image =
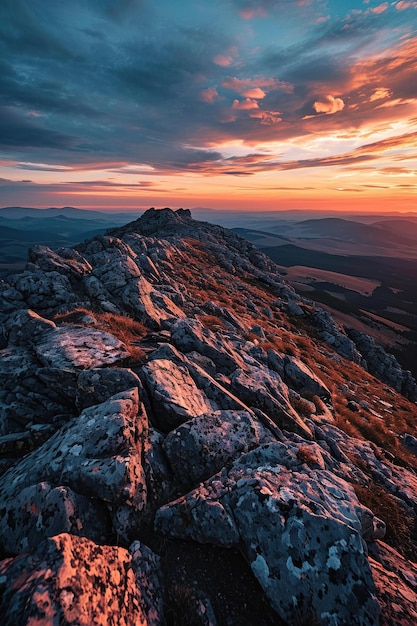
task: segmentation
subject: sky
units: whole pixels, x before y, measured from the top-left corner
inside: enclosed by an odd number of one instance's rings
[[[0,0],[0,206],[73,206],[84,208],[210,207],[216,209],[251,210],[317,209],[363,211],[417,211],[417,0],[165,0]]]

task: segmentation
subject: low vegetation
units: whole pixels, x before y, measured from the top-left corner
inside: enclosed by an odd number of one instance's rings
[[[93,312],[86,309],[79,308],[75,310],[67,313],[57,315],[53,320],[57,323],[75,323],[86,326],[92,325],[89,319],[94,320],[94,326],[99,329],[108,332],[124,343],[133,363],[142,362],[145,357],[145,353],[138,343],[144,338],[149,331],[142,323],[137,321],[126,315],[120,315],[107,312]]]

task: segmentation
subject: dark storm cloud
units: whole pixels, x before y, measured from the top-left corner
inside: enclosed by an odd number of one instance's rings
[[[23,0],[2,0],[0,10],[0,48],[3,52],[14,53],[19,56],[26,55],[36,58],[57,58],[66,59],[72,57],[72,52],[53,30],[49,24],[44,2],[36,0],[30,2]]]
[[[75,138],[60,132],[44,128],[24,117],[22,113],[5,107],[0,107],[0,147],[5,148],[9,148],[16,147],[18,150],[24,148],[42,148],[67,149],[73,149],[76,143]]]

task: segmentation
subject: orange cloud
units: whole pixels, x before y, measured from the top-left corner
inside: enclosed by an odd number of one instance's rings
[[[340,98],[336,98],[331,95],[327,95],[322,100],[314,102],[313,106],[314,110],[318,113],[323,113],[327,115],[330,115],[340,111],[345,107],[344,101]]]
[[[263,99],[266,95],[265,91],[258,87],[255,88],[251,89],[250,89],[244,92],[242,95],[248,98]]]
[[[404,10],[411,7],[417,8],[417,4],[416,2],[404,1],[402,0],[396,4],[395,7],[398,10]]]
[[[254,100],[250,98],[246,98],[244,101],[240,101],[237,99],[234,100],[232,106],[233,109],[243,110],[247,110],[258,109],[259,107],[259,103]]]
[[[208,88],[206,89],[201,91],[200,94],[200,99],[204,102],[210,103],[214,103],[215,101],[219,100],[219,95],[216,89],[214,88]]]
[[[387,10],[389,5],[388,2],[385,2],[371,9],[372,12],[376,14],[380,14],[386,11]]]
[[[384,88],[379,88],[370,96],[369,101],[372,102],[378,100],[387,98],[387,97],[391,96],[391,92],[390,89]]]
[[[230,55],[224,55],[218,54],[220,55],[217,55],[212,59],[213,63],[219,66],[225,67],[229,66],[233,64],[233,57]]]
[[[265,111],[258,110],[249,114],[251,118],[259,119],[261,124],[271,126],[283,121],[280,112],[276,111]]]
[[[411,104],[417,103],[417,99],[412,98],[410,99],[396,98],[398,99],[391,100],[383,103],[376,107],[380,109],[385,108],[390,108]]]

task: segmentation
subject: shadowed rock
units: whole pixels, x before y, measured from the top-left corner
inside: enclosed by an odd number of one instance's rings
[[[46,481],[54,485],[65,485],[79,495],[100,500],[107,507],[115,532],[125,539],[140,525],[140,513],[144,510],[146,502],[146,481],[142,464],[143,440],[147,433],[147,418],[143,413],[138,419],[138,399],[137,388],[114,396],[104,403],[85,409],[81,415],[62,428],[44,444],[24,458],[4,475],[0,489],[0,505],[4,512],[0,519],[0,535],[4,548],[10,552],[17,552],[21,546],[21,540],[26,528],[21,529],[11,512],[15,507],[15,500],[27,488]],[[87,537],[96,532],[88,523],[91,518],[90,512],[87,519],[80,518],[84,533]],[[42,523],[43,511],[39,509],[37,513],[40,527],[46,535],[49,531]],[[63,520],[64,530],[68,522],[64,516]]]
[[[242,411],[220,411],[209,415],[195,418],[180,426],[169,433],[164,442],[164,448],[170,463],[179,482],[190,486],[207,478],[221,469],[226,462],[234,459],[253,448],[269,441],[274,441],[272,434],[249,413]]]
[[[361,535],[361,507],[351,486],[326,470],[307,470],[305,465],[289,470],[280,464],[282,445],[267,446],[263,464],[255,463],[251,452],[241,458],[229,472],[222,472],[182,498],[159,509],[156,518],[156,528],[170,536],[188,538],[204,543],[209,542],[225,546],[242,545],[254,573],[279,615],[289,623],[308,615],[318,623],[328,626],[335,623],[348,624],[377,624],[379,619],[379,607],[374,595],[375,590]],[[278,455],[274,464],[272,459],[274,446],[278,447]]]

